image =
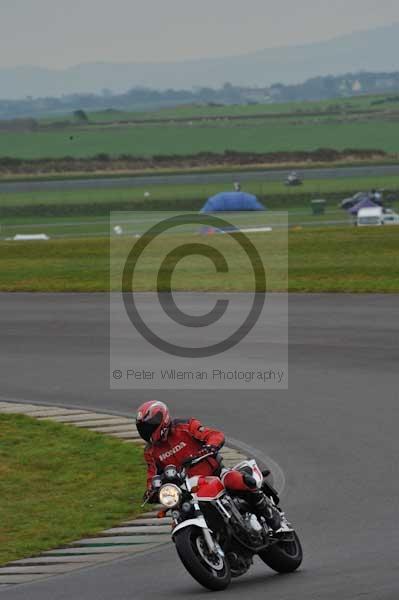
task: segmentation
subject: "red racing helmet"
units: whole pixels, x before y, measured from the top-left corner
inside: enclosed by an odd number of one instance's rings
[[[154,400],[145,403],[139,407],[136,417],[136,424],[137,430],[142,439],[151,443],[156,443],[166,439],[171,425],[171,419],[168,407],[164,403]]]

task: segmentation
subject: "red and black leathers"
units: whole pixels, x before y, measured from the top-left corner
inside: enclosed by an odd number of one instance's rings
[[[223,433],[217,430],[204,427],[199,420],[190,419],[188,420],[176,420],[172,422],[166,439],[147,445],[144,454],[147,465],[147,500],[152,501],[152,478],[163,471],[168,466],[173,465],[180,469],[186,459],[197,456],[204,450],[204,446],[210,446],[214,448],[220,448],[224,445],[225,437]],[[280,518],[276,511],[272,511],[263,492],[257,490],[255,481],[251,484],[246,480],[249,475],[233,469],[221,471],[221,466],[216,458],[210,457],[189,468],[188,476],[210,476],[214,475],[221,476],[222,481],[226,488],[234,493],[250,493],[253,501],[255,511],[265,516],[267,521],[276,529],[280,526]]]
[[[212,429],[202,426],[201,422],[195,419],[177,420],[173,421],[168,435],[166,440],[153,444],[148,444],[145,450],[144,456],[147,464],[147,489],[151,490],[151,481],[153,477],[164,469],[167,465],[173,465],[177,467],[181,467],[184,461],[190,457],[199,455],[205,445],[214,446],[220,448],[224,445],[225,439],[224,434],[216,429]],[[189,469],[189,476],[202,475],[207,476],[219,473],[220,467],[219,463],[214,457],[210,457]]]

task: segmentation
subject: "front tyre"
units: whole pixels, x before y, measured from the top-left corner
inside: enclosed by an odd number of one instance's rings
[[[179,557],[186,569],[195,580],[207,589],[215,591],[220,591],[226,589],[231,580],[230,568],[226,558],[219,555],[210,553],[206,543],[201,529],[197,527],[187,527],[175,533],[174,540]]]
[[[268,549],[260,553],[259,556],[270,568],[279,573],[290,573],[298,569],[302,562],[303,558],[303,552],[299,538],[295,532],[291,541],[280,541]]]

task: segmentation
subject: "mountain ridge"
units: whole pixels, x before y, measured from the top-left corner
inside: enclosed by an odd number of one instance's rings
[[[0,99],[16,99],[31,96],[35,97],[56,96],[77,93],[98,93],[105,88],[115,93],[121,93],[138,86],[160,89],[175,88],[179,89],[199,87],[219,87],[227,81],[240,86],[266,86],[275,83],[294,84],[319,75],[338,75],[351,71],[399,71],[399,22],[388,26],[346,34],[326,41],[297,45],[268,48],[236,56],[205,59],[191,59],[175,62],[137,62],[109,63],[105,62],[85,63],[59,70],[26,65],[0,69]]]

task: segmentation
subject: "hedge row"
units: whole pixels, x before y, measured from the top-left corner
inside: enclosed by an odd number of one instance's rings
[[[227,150],[223,153],[203,152],[191,155],[155,155],[151,157],[141,157],[127,154],[115,155],[101,153],[85,158],[78,158],[67,156],[60,158],[45,157],[31,160],[4,156],[0,156],[0,173],[11,174],[25,174],[66,173],[124,170],[136,170],[166,168],[173,168],[180,169],[198,167],[221,166],[247,166],[263,164],[293,164],[318,162],[327,163],[345,160],[369,160],[380,159],[388,156],[383,150],[375,149],[345,149],[341,151],[329,148],[320,148],[313,151],[294,151],[262,153]]]

